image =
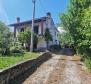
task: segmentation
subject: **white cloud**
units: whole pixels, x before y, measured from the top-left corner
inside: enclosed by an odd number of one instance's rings
[[[3,5],[3,1],[1,0],[0,1],[0,19],[1,21],[6,23],[7,25],[9,22],[8,16],[5,9]]]

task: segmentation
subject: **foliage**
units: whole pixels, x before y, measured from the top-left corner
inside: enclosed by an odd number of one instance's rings
[[[20,42],[20,43],[24,44],[24,43],[28,45],[30,45],[31,39],[31,32],[30,28],[26,28],[26,30],[25,31],[20,33],[18,37],[18,39]],[[33,36],[34,40],[33,38],[34,44],[37,44],[38,40],[37,36],[34,32],[33,34]]]
[[[81,32],[82,30],[81,35],[82,35],[84,39],[82,39],[82,42],[78,45],[80,46],[84,46],[90,49],[91,49],[91,7],[89,7],[82,12],[84,13],[83,20],[81,22],[82,28]]]
[[[84,62],[88,68],[90,71],[91,69],[91,58],[87,56],[85,56],[84,61]]]
[[[9,29],[4,23],[0,22],[0,53],[5,54],[9,54],[10,45],[11,39],[11,31],[10,33]]]
[[[91,1],[90,0],[88,4],[88,1],[84,0],[71,0],[70,3],[70,5],[67,13],[62,15],[61,20],[62,18],[62,22],[64,26],[64,27],[68,29],[70,33],[74,40],[75,47],[79,52],[79,49],[83,49],[83,47],[88,48],[88,47],[90,44],[90,38],[87,39],[87,35],[90,35],[89,31],[90,33],[90,27],[89,29],[90,25],[87,30],[86,26],[87,27],[86,25],[89,24],[86,17],[88,17],[88,16],[85,11],[88,10],[86,11],[90,11],[88,9],[90,5]],[[87,23],[84,23],[85,20]],[[90,14],[91,12],[89,12],[89,16]]]
[[[4,23],[0,22],[0,54],[5,55],[6,55],[17,52],[17,53],[21,52],[19,53],[23,52],[22,48],[20,43],[16,41],[15,40],[13,37],[14,36],[12,32],[11,33],[8,27],[8,25],[7,27]]]
[[[86,54],[89,53],[91,54],[91,0],[70,0],[70,2],[69,7],[67,12],[63,14],[62,15],[61,17],[63,26],[68,29],[71,35],[74,40],[74,42],[75,48],[78,54],[85,55],[85,59],[88,55]]]
[[[45,40],[47,43],[47,49],[48,47],[48,42],[51,41],[52,41],[52,34],[51,36],[50,32],[48,28],[46,28],[44,38],[45,36]]]
[[[24,53],[23,48],[20,42],[16,41],[12,41],[14,42],[11,42],[10,52],[14,54],[15,53],[23,53],[23,51]]]
[[[31,30],[29,28],[25,28],[27,29],[23,32],[20,32],[18,36],[18,40],[23,44],[24,43],[30,43],[31,39]]]
[[[68,31],[68,30],[63,29],[67,32],[61,33],[59,33],[58,36],[60,40],[61,44],[61,46],[63,46],[64,48],[65,44],[66,44],[70,46],[75,43],[74,42],[74,41],[72,37]]]

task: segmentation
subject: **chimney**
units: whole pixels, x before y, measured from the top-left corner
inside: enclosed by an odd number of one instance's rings
[[[47,17],[50,18],[51,17],[51,13],[49,12],[47,12]]]
[[[17,17],[17,23],[20,23],[20,17]]]

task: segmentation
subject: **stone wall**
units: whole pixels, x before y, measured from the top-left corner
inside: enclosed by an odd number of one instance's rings
[[[15,79],[13,78],[17,77],[22,74],[26,71],[32,68],[33,66],[34,68],[37,64],[39,66],[40,65],[47,60],[51,58],[51,53],[47,52],[43,54],[37,58],[32,60],[28,60],[13,66],[7,69],[0,72],[0,84],[9,84],[9,81]]]

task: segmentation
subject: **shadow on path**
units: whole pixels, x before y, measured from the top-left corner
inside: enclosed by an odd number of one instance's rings
[[[63,48],[59,51],[53,52],[52,53],[59,55],[73,56],[75,54],[74,50],[70,48]]]

